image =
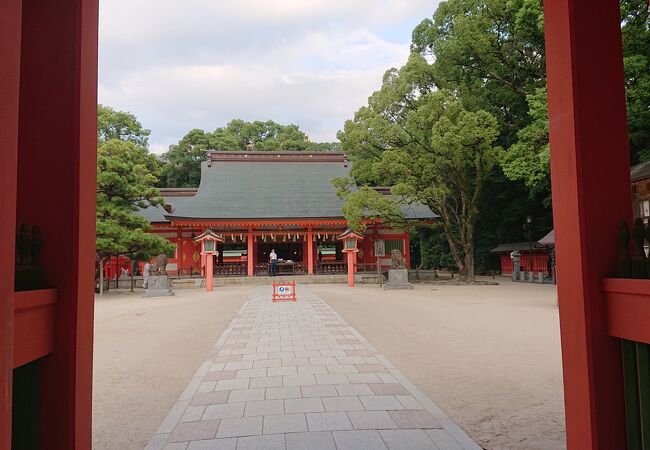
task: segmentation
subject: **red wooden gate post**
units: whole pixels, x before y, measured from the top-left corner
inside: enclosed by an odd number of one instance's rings
[[[608,336],[606,330],[606,311],[600,286],[600,278],[614,274],[617,255],[616,240],[619,223],[631,217],[630,173],[628,155],[619,2],[610,0],[555,0],[544,2],[547,64],[552,193],[557,255],[559,310],[560,318],[568,449],[625,449],[625,426],[620,348],[618,340]]]
[[[16,186],[17,164],[19,104],[21,31],[22,16],[21,0],[0,1],[0,78],[0,205],[3,212],[0,221],[0,285],[0,448],[11,448],[11,416],[13,353],[13,297],[15,261],[14,249],[15,239]]]

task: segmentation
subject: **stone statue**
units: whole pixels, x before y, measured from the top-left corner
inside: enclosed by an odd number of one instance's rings
[[[392,251],[391,249],[391,254],[392,268],[402,269],[405,268],[405,262],[400,250],[398,249],[393,249]]]
[[[168,257],[164,254],[159,254],[156,258],[156,265],[158,270],[157,274],[166,274],[166,268],[168,261]]]
[[[174,293],[170,286],[169,278],[166,271],[166,267],[168,260],[167,256],[163,254],[159,254],[156,258],[155,264],[149,264],[149,276],[146,281],[146,287],[144,297],[153,297],[174,296]]]
[[[392,267],[388,271],[388,283],[384,285],[384,289],[413,289],[413,286],[409,282],[408,270],[406,268],[405,260],[399,249],[393,249],[391,252]]]

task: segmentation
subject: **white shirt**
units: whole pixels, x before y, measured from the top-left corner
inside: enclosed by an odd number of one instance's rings
[[[269,256],[270,256],[270,260],[273,261],[273,260],[277,260],[277,255],[276,253],[272,251]]]

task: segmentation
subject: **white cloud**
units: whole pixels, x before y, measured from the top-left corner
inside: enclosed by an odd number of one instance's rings
[[[100,34],[100,102],[136,114],[145,126],[152,129],[151,148],[157,152],[164,151],[192,128],[211,130],[235,118],[297,123],[316,141],[333,141],[337,131],[380,85],[383,72],[391,67],[403,64],[406,60],[412,27],[433,12],[434,6],[429,1],[363,0],[351,1],[299,0],[217,2],[204,0],[183,1],[163,0],[152,2],[141,0],[111,0],[102,3]]]

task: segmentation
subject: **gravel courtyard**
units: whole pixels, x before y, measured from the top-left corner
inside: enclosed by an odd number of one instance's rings
[[[554,287],[512,283],[501,280],[500,286],[468,286],[418,285],[414,291],[384,291],[375,286],[359,286],[353,290],[341,285],[314,285],[310,287],[482,446],[489,449],[506,448],[554,449],[564,447],[564,424],[558,318]],[[178,290],[175,298],[142,299],[140,294],[110,294],[96,301],[94,415],[94,449],[139,449],[145,446],[241,306],[252,286],[218,288],[211,294],[196,290]]]

